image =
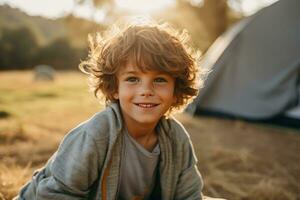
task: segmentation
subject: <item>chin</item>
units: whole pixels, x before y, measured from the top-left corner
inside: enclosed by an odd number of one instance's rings
[[[139,117],[140,118],[136,119],[137,122],[141,124],[150,124],[157,123],[158,122],[160,118],[151,118],[153,117],[149,118],[145,118]]]

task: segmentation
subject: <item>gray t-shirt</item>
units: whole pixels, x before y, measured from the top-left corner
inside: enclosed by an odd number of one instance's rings
[[[121,169],[119,191],[119,200],[136,200],[141,199],[145,200],[148,199],[154,187],[156,181],[157,165],[159,160],[160,150],[158,143],[155,147],[151,153],[147,150],[130,136],[127,131],[125,131],[124,138],[123,154],[121,160]]]

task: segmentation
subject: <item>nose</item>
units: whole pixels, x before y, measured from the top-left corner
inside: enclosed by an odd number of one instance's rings
[[[147,81],[145,82],[144,82],[141,84],[140,93],[141,96],[146,97],[153,96],[154,94],[154,90],[152,82],[148,81]]]

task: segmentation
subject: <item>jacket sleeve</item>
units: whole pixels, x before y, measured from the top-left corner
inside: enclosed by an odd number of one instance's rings
[[[18,198],[17,199],[33,200],[37,199],[42,200],[50,200],[58,199],[71,200],[87,199],[91,187],[98,176],[99,164],[99,157],[97,149],[97,141],[90,135],[85,132],[81,126],[71,131],[64,139],[57,152],[48,162],[45,168],[35,174],[30,182],[22,189]]]
[[[183,144],[182,153],[183,160],[182,165],[182,169],[179,176],[177,183],[175,195],[175,200],[202,200],[202,194],[201,192],[203,187],[203,183],[201,175],[198,170],[197,165],[197,161],[190,139],[187,139],[185,143]]]

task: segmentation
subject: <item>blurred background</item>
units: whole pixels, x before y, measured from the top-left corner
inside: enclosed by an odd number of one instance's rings
[[[143,15],[149,16],[159,21],[166,21],[178,28],[188,30],[192,36],[194,45],[204,53],[215,39],[234,23],[242,18],[255,12],[261,8],[275,1],[275,0],[199,0],[166,0],[162,1],[156,0],[152,1],[142,0],[141,1],[129,0],[125,1],[121,0],[66,0],[60,1],[16,0],[0,0],[0,27],[1,33],[0,48],[0,70],[23,69],[32,69],[34,65],[43,64],[47,64],[52,66],[56,69],[77,69],[78,62],[87,55],[87,34],[104,30],[111,24],[122,19],[134,16]]]
[[[203,56],[199,66],[211,71],[199,95],[184,113],[175,115],[189,131],[199,161],[198,165],[205,182],[203,193],[208,196],[242,200],[300,200],[300,136],[299,132],[300,120],[299,111],[288,112],[299,104],[300,95],[300,49],[300,4],[299,0],[131,0],[0,0],[0,200],[12,199],[18,192],[21,186],[31,178],[33,171],[43,166],[57,148],[61,140],[69,130],[104,108],[89,91],[87,77],[78,71],[78,64],[88,55],[87,34],[104,31],[114,23],[140,17],[149,17],[161,22],[167,22],[180,30],[186,29],[191,35],[191,45],[200,50]],[[286,117],[285,112],[296,113],[292,118]]]

